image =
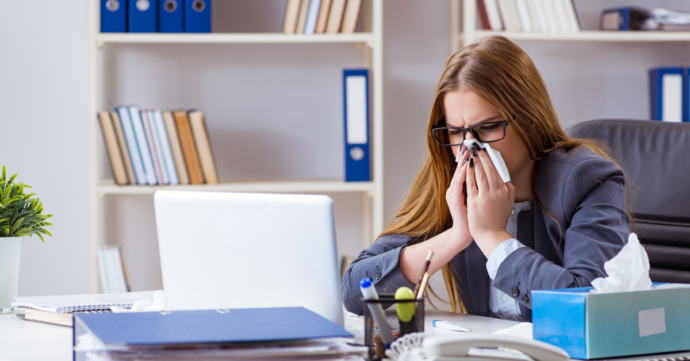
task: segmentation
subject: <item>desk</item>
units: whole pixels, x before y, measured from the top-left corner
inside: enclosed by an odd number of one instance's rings
[[[43,360],[62,360],[67,361],[72,360],[72,332],[70,328],[25,321],[18,318],[15,313],[0,315],[0,360],[4,361]],[[435,319],[441,319],[456,323],[470,329],[475,333],[491,333],[499,329],[510,327],[517,322],[493,319],[477,316],[456,314],[442,311],[426,310],[425,315],[425,331],[433,333],[452,333],[452,331],[434,329],[430,322]]]

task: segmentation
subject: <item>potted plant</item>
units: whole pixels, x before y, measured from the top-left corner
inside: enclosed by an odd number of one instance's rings
[[[53,215],[43,215],[43,206],[38,197],[34,199],[35,193],[26,194],[25,190],[32,187],[21,182],[15,183],[16,174],[7,179],[5,166],[3,166],[0,181],[0,313],[6,313],[15,310],[11,304],[17,295],[18,279],[21,245],[24,239],[36,235],[44,242],[43,235],[53,236],[43,227],[53,225],[45,221]]]

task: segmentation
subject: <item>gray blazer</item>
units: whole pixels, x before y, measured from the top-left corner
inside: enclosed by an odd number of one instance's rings
[[[581,147],[570,151],[556,150],[536,163],[536,192],[544,207],[552,217],[544,213],[536,204],[528,211],[519,214],[517,239],[526,246],[510,254],[500,265],[493,286],[518,300],[524,321],[531,321],[531,291],[590,286],[593,279],[606,276],[603,264],[617,254],[626,242],[629,234],[629,217],[626,210],[626,191],[624,174],[615,164],[600,157],[587,148]],[[401,286],[414,287],[403,276],[399,266],[400,253],[407,246],[421,241],[402,234],[394,234],[381,237],[353,261],[343,278],[342,295],[346,310],[363,315],[363,303],[359,285],[360,278],[371,277],[379,293],[393,293]],[[456,255],[450,263],[459,288],[460,297],[469,314],[489,316],[489,277],[486,268],[487,259],[474,241],[470,246]]]

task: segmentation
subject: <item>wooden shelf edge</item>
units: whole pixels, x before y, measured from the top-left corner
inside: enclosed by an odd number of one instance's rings
[[[208,184],[196,185],[162,185],[148,186],[132,185],[120,186],[115,184],[109,180],[103,180],[97,186],[97,192],[104,195],[121,195],[152,194],[159,190],[204,191],[239,192],[284,193],[330,193],[353,192],[371,192],[375,190],[375,182],[350,182],[325,180],[323,181],[277,181],[273,182],[269,181],[253,182],[226,182],[212,185]]]
[[[512,40],[535,41],[581,41],[604,42],[643,42],[660,41],[671,42],[676,41],[681,42],[686,41],[690,41],[690,32],[652,31],[583,31],[571,33],[532,33],[514,32],[494,31],[478,30],[474,33],[475,38],[479,38],[496,35],[502,35]],[[461,43],[463,33],[460,33],[458,38]]]
[[[184,43],[365,43],[372,42],[376,39],[373,33],[329,34],[294,34],[272,33],[214,33],[198,34],[180,33],[172,34],[150,33],[98,33],[96,36],[96,41],[103,44],[114,43],[158,43],[162,44],[171,43],[175,44]]]

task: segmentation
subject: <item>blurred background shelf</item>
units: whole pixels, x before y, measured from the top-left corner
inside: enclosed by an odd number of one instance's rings
[[[370,43],[375,41],[375,34],[366,32],[368,33],[336,34],[294,34],[272,33],[217,33],[195,34],[181,33],[177,34],[149,33],[97,33],[96,40],[99,44],[117,43],[126,44],[146,43],[167,44],[179,44],[194,43],[211,44],[215,43],[219,44],[226,43]]]
[[[345,182],[341,180],[314,180],[310,181],[298,180],[262,181],[222,182],[218,184],[183,185],[167,185],[151,186],[129,185],[122,186],[116,185],[112,179],[106,179],[99,182],[97,189],[98,193],[104,195],[129,195],[152,194],[159,190],[200,191],[245,192],[284,193],[332,193],[355,192],[373,192],[376,185],[372,182]]]
[[[488,36],[501,35],[513,40],[520,41],[572,41],[595,42],[681,42],[690,41],[690,32],[658,31],[583,31],[571,33],[533,33],[517,32],[475,30],[473,34],[474,40]],[[456,35],[460,46],[465,38],[462,32]]]

